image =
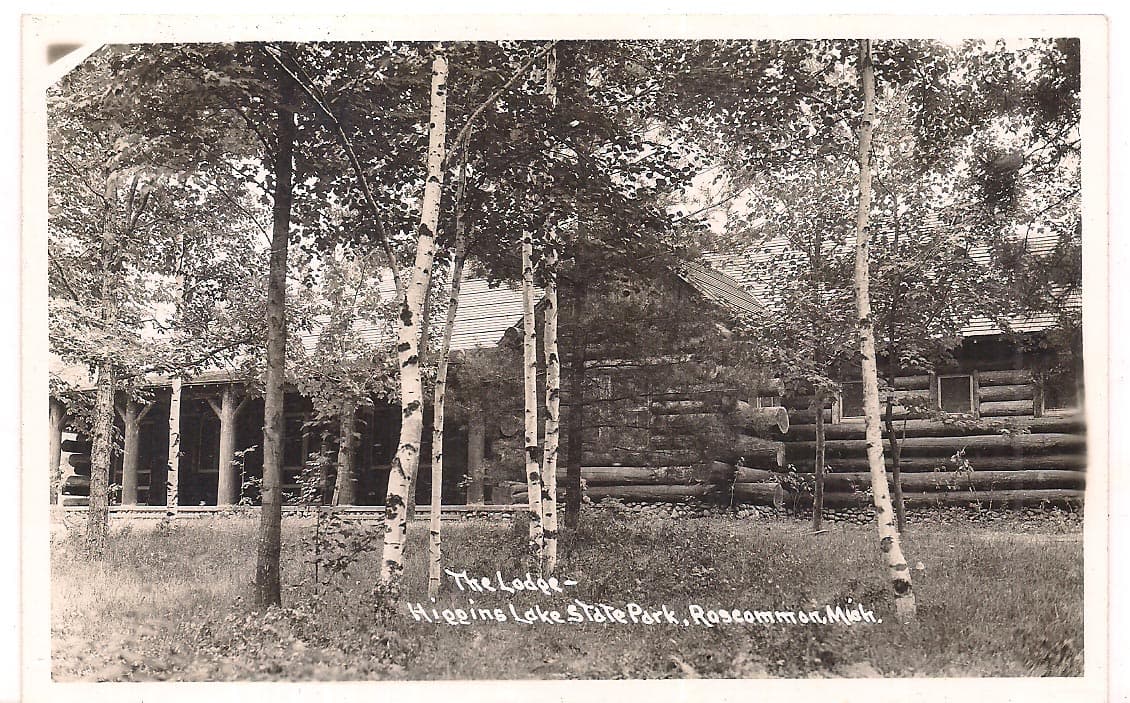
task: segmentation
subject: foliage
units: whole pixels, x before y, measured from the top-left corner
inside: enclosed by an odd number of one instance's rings
[[[314,320],[311,333],[290,346],[288,374],[304,397],[310,398],[314,409],[313,424],[323,427],[333,423],[346,408],[371,407],[375,399],[394,399],[396,395],[393,312],[397,304],[371,272],[380,270],[375,252],[361,257],[340,251],[338,256],[327,255],[320,258],[320,284],[306,313]]]

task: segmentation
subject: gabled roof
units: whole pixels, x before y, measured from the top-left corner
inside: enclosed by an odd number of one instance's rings
[[[709,262],[691,262],[685,265],[679,276],[706,298],[731,310],[740,316],[756,319],[764,319],[770,314],[768,309],[736,280],[722,271],[711,266]]]

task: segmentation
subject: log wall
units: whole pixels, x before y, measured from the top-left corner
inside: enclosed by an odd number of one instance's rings
[[[628,501],[677,501],[690,499],[798,507],[810,504],[815,450],[815,416],[810,395],[786,395],[776,410],[755,408],[727,388],[705,385],[692,388],[670,389],[620,400],[622,417],[630,417],[631,436],[616,432],[621,446],[585,448],[582,475],[590,499],[615,498]],[[1085,486],[1086,452],[1085,425],[1081,415],[1041,416],[1040,383],[1029,371],[977,362],[985,371],[973,372],[974,414],[942,415],[928,409],[937,404],[937,377],[925,374],[909,374],[895,379],[894,425],[902,447],[900,465],[905,499],[909,506],[989,504],[993,506],[1070,505],[1081,503]],[[830,507],[868,504],[870,483],[862,418],[841,419],[839,408],[830,403],[824,408],[827,466],[824,501]],[[884,447],[888,470],[893,466],[885,430]]]
[[[966,415],[923,415],[895,406],[894,427],[901,446],[900,468],[907,505],[963,505],[985,502],[1000,507],[1081,503],[1085,486],[1086,452],[1085,424],[1081,414],[1042,416],[1039,380],[1028,371],[988,363],[989,370],[972,372],[976,412]],[[826,506],[865,505],[870,484],[863,421],[855,418],[826,425],[827,476],[825,486]],[[795,418],[785,438],[794,505],[810,504],[815,452],[815,426],[811,420]],[[895,399],[915,394],[937,404],[937,381],[926,375],[909,375],[895,379]],[[884,454],[888,471],[893,467],[889,438],[884,427]],[[798,397],[785,401],[806,407],[811,398]]]

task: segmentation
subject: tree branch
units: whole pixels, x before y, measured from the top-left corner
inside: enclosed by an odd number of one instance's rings
[[[464,148],[472,126],[477,118],[517,82],[533,64],[543,57],[558,44],[558,40],[553,40],[545,45],[513,73],[509,79],[493,92],[471,114],[452,142],[452,147],[445,158],[443,164],[445,170]]]
[[[296,85],[312,100],[314,104],[329,120],[339,141],[347,156],[362,187],[363,193],[391,270],[398,298],[403,297],[404,292],[399,263],[391,247],[391,243],[380,215],[376,200],[361,163],[342,124],[323,97],[309,82],[298,75],[302,70],[296,66],[296,70],[292,70],[282,59],[282,51],[277,47],[269,45],[262,45],[261,50],[295,81]]]

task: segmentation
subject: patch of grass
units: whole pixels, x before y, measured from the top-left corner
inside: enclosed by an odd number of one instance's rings
[[[102,565],[83,560],[80,539],[64,534],[53,544],[53,672],[56,680],[286,680],[582,678],[884,676],[1013,676],[1082,675],[1083,571],[1081,540],[1037,542],[971,527],[917,528],[906,536],[903,547],[912,565],[921,560],[927,568],[913,571],[920,622],[909,627],[897,625],[872,526],[834,525],[815,537],[801,523],[706,520],[624,519],[597,511],[584,516],[582,529],[562,535],[560,577],[579,582],[560,595],[461,592],[449,577],[436,604],[426,601],[425,529],[417,522],[410,535],[402,601],[390,603],[377,588],[381,527],[355,527],[348,544],[376,544],[374,551],[322,540],[319,579],[314,579],[313,521],[288,520],[284,527],[284,607],[256,613],[247,602],[255,556],[255,520],[235,518],[186,521],[171,528],[119,529],[111,536],[112,556]],[[664,606],[686,618],[690,607],[794,611],[861,604],[883,620],[880,624],[830,625],[800,624],[660,625],[595,623],[551,625],[477,621],[464,626],[415,621],[405,601],[440,610],[477,607],[522,613],[536,606],[565,613],[572,598],[624,608],[631,601],[651,610]],[[521,526],[472,521],[445,524],[445,566],[479,576],[524,577],[525,534]],[[326,550],[353,550],[334,563],[343,570],[325,571]]]

